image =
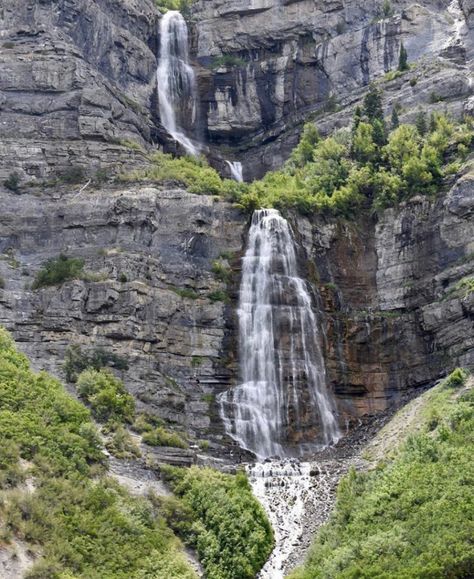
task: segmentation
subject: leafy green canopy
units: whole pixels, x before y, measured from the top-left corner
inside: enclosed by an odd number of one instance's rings
[[[384,117],[381,92],[373,85],[365,97],[363,106],[356,109],[352,129],[341,129],[322,139],[312,123],[305,126],[301,139],[286,165],[279,171],[270,172],[261,179],[247,185],[224,179],[202,159],[175,158],[159,153],[151,157],[151,166],[123,178],[130,180],[148,180],[169,185],[174,183],[187,187],[191,193],[220,195],[248,211],[264,207],[275,207],[282,210],[293,208],[305,214],[320,213],[350,218],[365,210],[378,211],[394,205],[415,195],[433,195],[441,188],[445,177],[457,172],[472,146],[474,138],[473,120],[467,117],[464,123],[455,123],[442,114],[432,114],[429,124],[423,111],[417,116],[416,125],[399,124],[398,109],[392,110],[391,129],[387,127]]]
[[[420,431],[410,435],[393,459],[379,465],[375,471],[364,473],[350,472],[342,481],[339,487],[335,512],[330,521],[319,533],[304,566],[291,575],[291,579],[400,578],[465,578],[474,576],[474,499],[472,492],[474,481],[474,392],[472,388],[464,388],[467,373],[458,369],[451,374],[445,382],[428,393]]]
[[[133,498],[113,481],[103,476],[104,457],[99,438],[86,408],[64,392],[60,383],[44,373],[34,374],[30,369],[27,359],[17,352],[10,337],[0,327],[0,476],[0,530],[2,541],[7,543],[17,536],[27,542],[33,550],[37,547],[43,555],[27,574],[30,579],[155,579],[190,579],[195,577],[179,548],[179,543],[154,506],[147,500]],[[34,492],[16,486],[26,478],[33,482]]]
[[[253,579],[266,561],[273,548],[273,533],[269,522],[261,506],[252,494],[247,478],[244,472],[231,476],[206,468],[193,467],[187,470],[169,467],[165,471],[175,494],[182,499],[169,505],[169,524],[174,524],[190,544],[195,547],[209,579]]]

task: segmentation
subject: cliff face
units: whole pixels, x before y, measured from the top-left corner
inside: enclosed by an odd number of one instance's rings
[[[143,145],[152,139],[154,109],[152,103],[156,89],[156,31],[158,19],[152,0],[102,0],[93,3],[86,0],[22,1],[4,0],[0,8],[0,96],[1,156],[0,179],[4,179],[13,169],[24,179],[39,181],[60,175],[73,167],[93,174],[99,170],[119,169],[140,160],[140,154],[123,146],[123,141],[132,140]]]
[[[235,373],[232,311],[224,301],[213,301],[213,292],[226,290],[225,285],[211,272],[213,263],[222,253],[228,257],[242,248],[245,218],[229,205],[205,196],[194,196],[179,190],[160,191],[152,188],[58,194],[52,199],[2,194],[0,217],[0,275],[5,281],[5,288],[0,291],[0,323],[12,331],[21,348],[31,357],[36,366],[63,376],[61,368],[66,348],[77,343],[86,352],[98,346],[123,356],[130,368],[122,374],[127,386],[136,397],[142,410],[157,412],[165,419],[205,438],[210,427],[210,408],[214,394],[229,385]],[[36,272],[47,259],[56,258],[61,252],[84,258],[90,281],[73,281],[60,286],[32,291],[28,289]]]
[[[220,441],[223,432],[214,396],[238,382],[236,312],[239,261],[246,244],[247,217],[229,205],[211,197],[190,195],[181,190],[131,189],[74,192],[58,191],[53,200],[27,195],[2,194],[0,217],[0,275],[6,282],[0,293],[0,323],[11,330],[20,347],[41,367],[63,376],[62,364],[67,346],[78,343],[86,352],[98,346],[125,357],[130,368],[122,374],[128,389],[136,395],[140,408],[154,412],[199,438]],[[291,222],[301,250],[301,267],[313,285],[325,336],[325,356],[331,390],[335,392],[343,422],[388,408],[406,390],[431,383],[455,365],[474,366],[474,296],[453,289],[462,278],[473,275],[474,173],[468,172],[440,199],[415,198],[399,210],[387,210],[378,222],[342,223],[296,217]],[[28,289],[42,263],[62,252],[85,258],[89,279],[33,291]],[[234,269],[233,277],[227,284],[216,277],[214,263],[218,260]],[[217,290],[226,301],[214,301]]]
[[[387,113],[396,104],[402,104],[401,121],[409,120],[418,109],[447,111],[457,116],[474,108],[470,78],[474,57],[472,2],[467,0],[447,2],[398,0],[391,3],[389,11],[384,14],[379,0],[360,3],[353,0],[237,0],[199,0],[193,4],[190,22],[194,65],[198,73],[202,124],[216,165],[227,171],[223,156],[242,160],[246,179],[281,165],[295,145],[304,120],[315,118],[322,131],[345,125],[370,81],[378,80],[384,85]],[[156,72],[159,50],[159,13],[151,0],[44,0],[37,2],[5,0],[0,9],[0,121],[2,130],[0,179],[15,169],[25,181],[50,179],[79,168],[92,175],[102,170],[118,172],[145,161],[139,146],[146,150],[156,142],[173,149],[159,123],[157,105]],[[397,68],[401,41],[407,48],[411,70],[395,80],[383,75]]]
[[[81,189],[91,175],[123,171],[147,161],[143,152],[152,148],[154,140],[169,147],[157,118],[156,79],[159,16],[151,0],[64,0],[32,2],[5,0],[0,8],[0,275],[6,286],[0,289],[0,320],[39,367],[62,375],[61,366],[67,346],[78,343],[86,350],[101,346],[125,357],[130,368],[122,373],[128,389],[136,395],[141,408],[153,411],[199,438],[221,439],[222,431],[214,396],[237,381],[236,291],[239,283],[239,259],[245,246],[248,217],[213,196],[194,196],[170,186],[164,189],[126,186]],[[412,121],[418,110],[440,110],[459,116],[474,109],[469,68],[472,62],[473,1],[452,2],[392,2],[393,14],[382,17],[379,2],[332,1],[201,0],[193,8],[192,37],[204,118],[213,156],[241,158],[247,177],[281,164],[296,143],[302,121],[312,113],[323,133],[349,124],[354,106],[363,98],[366,83],[397,67],[401,40],[407,48],[412,69],[399,77],[384,78],[386,112],[399,103],[401,121]],[[386,211],[377,222],[368,218],[352,224],[292,216],[292,224],[301,249],[301,266],[314,286],[325,334],[325,351],[330,383],[337,396],[344,420],[385,408],[405,390],[429,383],[456,364],[474,366],[473,298],[456,289],[458,281],[473,274],[473,168],[435,200],[416,198],[399,209]],[[85,258],[89,279],[34,291],[28,289],[41,265],[62,253]],[[2,183],[15,170],[22,180],[21,194],[12,194]],[[228,284],[219,280],[212,262],[219,260],[234,271]],[[51,183],[78,180],[78,186]]]
[[[328,113],[343,111],[333,119],[336,125],[345,126],[347,111],[354,108],[369,83],[397,69],[401,42],[406,47],[412,69],[394,84],[387,79],[386,107],[390,110],[395,103],[402,103],[405,115],[416,107],[431,109],[436,100],[443,101],[441,107],[459,115],[463,107],[458,105],[472,92],[469,81],[473,60],[472,9],[471,2],[428,0],[416,3],[408,0],[390,2],[385,14],[380,0],[361,2],[350,0],[294,0],[290,1],[258,0],[251,1],[202,0],[195,3],[195,50],[197,59],[208,71],[203,73],[203,96],[210,142],[230,146],[243,162],[247,177],[260,175],[266,170],[280,166],[296,143],[299,130],[294,130],[304,120],[311,117],[324,119]]]

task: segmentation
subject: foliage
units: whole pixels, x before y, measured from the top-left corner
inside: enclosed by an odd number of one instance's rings
[[[32,285],[32,289],[37,289],[48,286],[59,285],[67,281],[80,278],[84,273],[84,260],[77,258],[70,258],[63,254],[62,254],[57,258],[48,260],[38,273]]]
[[[161,183],[175,183],[187,187],[191,193],[202,194],[221,194],[225,196],[232,196],[238,193],[242,185],[234,181],[221,178],[217,172],[213,168],[209,167],[205,159],[189,157],[174,158],[170,155],[157,152],[150,157],[151,165],[145,169],[136,171],[128,175],[122,176],[123,180],[146,180],[155,181]]]
[[[410,435],[390,461],[369,472],[357,473],[353,470],[342,480],[338,490],[336,509],[330,521],[319,533],[305,565],[291,575],[292,579],[371,577],[471,577],[474,572],[474,546],[472,542],[474,506],[471,489],[474,482],[474,469],[472,461],[474,420],[474,400],[472,388],[459,395],[459,390],[452,391],[453,381],[457,388],[466,382],[467,374],[457,369],[446,381],[428,393],[419,431]]]
[[[11,191],[16,193],[19,192],[20,188],[20,177],[18,173],[14,172],[11,172],[8,177],[3,183],[5,187]]]
[[[112,374],[110,370],[106,369],[96,370],[91,368],[83,371],[79,376],[77,380],[77,386],[80,397],[90,406],[93,414],[98,420],[103,421],[112,420],[122,422],[132,422],[135,414],[135,404],[133,396],[128,393],[125,389],[122,382]]]
[[[195,300],[199,298],[199,294],[194,290],[190,288],[173,288],[173,291],[178,295],[183,298],[188,299]]]
[[[131,459],[139,457],[141,456],[140,450],[130,434],[124,426],[120,424],[114,424],[113,429],[105,445],[108,451],[117,458],[122,459]]]
[[[273,547],[273,533],[269,522],[261,506],[252,494],[245,472],[239,472],[235,477],[207,468],[193,467],[187,470],[167,466],[164,471],[173,491],[181,500],[178,504],[182,513],[179,530],[185,538],[197,551],[209,579],[253,579],[266,561]],[[176,520],[176,507],[169,520]]]
[[[212,271],[217,278],[221,281],[225,283],[229,282],[231,277],[232,271],[229,265],[225,261],[221,260],[215,260],[212,265]]]
[[[214,291],[209,293],[207,297],[210,301],[215,302],[224,302],[228,301],[228,296],[226,292],[222,290],[216,290]]]
[[[175,10],[181,12],[185,17],[189,12],[189,10],[193,1],[194,0],[155,0],[155,3],[158,9],[162,12],[166,12],[169,10]]]
[[[5,287],[5,281],[3,277],[1,275],[0,278],[0,289],[4,289]]]
[[[300,142],[282,169],[268,173],[261,179],[248,184],[223,179],[202,160],[186,158],[176,159],[160,153],[153,156],[151,167],[123,178],[132,179],[148,179],[162,183],[172,181],[196,193],[217,194],[237,204],[242,210],[250,212],[263,207],[274,207],[281,210],[294,209],[303,214],[321,213],[344,218],[352,218],[363,210],[379,211],[419,194],[434,194],[441,186],[443,178],[459,168],[458,162],[466,157],[472,146],[474,133],[472,119],[466,118],[464,123],[455,123],[442,114],[434,113],[427,124],[424,113],[418,117],[416,126],[399,123],[399,107],[392,108],[391,131],[387,127],[384,116],[382,95],[377,85],[371,84],[361,106],[356,108],[352,130],[340,129],[322,139],[313,123],[305,124]],[[224,281],[228,281],[231,272],[223,265],[215,265],[215,274]]]
[[[398,71],[402,72],[407,70],[409,69],[408,60],[408,54],[403,42],[401,42],[400,49],[399,58]]]
[[[102,348],[95,348],[88,352],[83,352],[79,345],[71,345],[66,350],[63,368],[65,372],[66,378],[69,382],[76,382],[79,374],[84,370],[88,368],[99,370],[105,367],[112,367],[118,370],[128,370],[128,363],[125,358]]]
[[[215,69],[223,67],[228,68],[240,68],[245,66],[246,62],[242,58],[232,54],[223,54],[223,55],[216,57],[212,61],[211,68]]]
[[[0,491],[0,527],[4,540],[13,535],[26,542],[30,549],[40,548],[41,556],[27,575],[30,579],[59,578],[95,579],[110,577],[116,579],[143,579],[148,578],[191,579],[195,577],[179,548],[179,543],[156,509],[148,500],[133,498],[116,483],[102,475],[104,457],[97,432],[90,420],[89,410],[66,393],[60,383],[45,373],[35,374],[30,370],[27,359],[17,352],[9,335],[0,328],[0,484],[9,491]],[[34,492],[21,488],[11,489],[25,478],[25,474],[34,481]]]
[[[152,430],[145,432],[142,437],[143,442],[151,446],[162,446],[180,448],[184,449],[188,448],[187,442],[177,433],[168,431],[163,427],[160,426]]]

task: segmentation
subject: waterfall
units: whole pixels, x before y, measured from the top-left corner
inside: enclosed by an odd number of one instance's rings
[[[243,167],[241,162],[235,161],[231,162],[233,161],[225,160],[228,165],[230,169],[231,175],[234,180],[238,182],[242,182],[244,181],[243,176]]]
[[[248,247],[243,262],[238,314],[241,376],[242,382],[220,396],[220,411],[226,430],[242,447],[255,453],[260,459],[276,456],[298,455],[316,445],[325,446],[336,442],[340,436],[333,401],[327,389],[325,367],[320,345],[318,323],[312,307],[312,301],[305,281],[298,275],[295,243],[288,223],[276,210],[268,209],[254,212],[249,233]]]
[[[188,126],[195,124],[197,115],[197,86],[195,73],[189,62],[188,39],[188,32],[186,23],[182,15],[177,11],[168,11],[160,20],[160,57],[157,72],[157,79],[160,115],[162,124],[175,141],[181,144],[188,153],[194,156],[198,155],[200,151],[199,145],[188,137],[183,129],[184,123]]]

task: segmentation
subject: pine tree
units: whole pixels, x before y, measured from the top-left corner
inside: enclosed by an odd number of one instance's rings
[[[400,124],[399,119],[398,111],[398,107],[395,105],[392,110],[391,121],[391,127],[392,129],[396,129],[399,125]]]
[[[352,132],[355,133],[359,125],[362,120],[363,114],[362,108],[358,105],[355,109],[354,114]]]
[[[422,111],[421,111],[416,115],[415,125],[417,129],[420,136],[424,136],[427,132],[428,130],[428,126],[426,117],[426,113]]]
[[[409,69],[408,60],[408,55],[403,43],[404,42],[401,42],[400,49],[399,61],[398,70],[402,72],[407,70]]]
[[[382,97],[381,93],[373,83],[369,86],[369,90],[364,99],[364,113],[371,122],[376,119],[383,121],[384,119],[382,103]]]

